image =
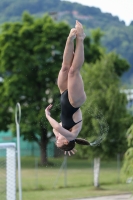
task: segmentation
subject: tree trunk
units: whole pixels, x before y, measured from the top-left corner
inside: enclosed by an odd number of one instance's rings
[[[99,179],[100,165],[100,157],[96,157],[98,158],[94,158],[94,187],[99,187]]]
[[[40,156],[41,161],[41,165],[45,166],[43,165],[47,165],[48,161],[47,156],[47,143],[48,145],[47,131],[43,129],[42,132],[40,144],[40,154],[41,158]]]

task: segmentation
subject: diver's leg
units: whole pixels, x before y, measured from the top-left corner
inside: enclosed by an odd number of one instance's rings
[[[68,73],[72,63],[74,55],[74,40],[76,37],[76,29],[74,28],[72,29],[71,29],[70,33],[67,39],[65,49],[64,48],[63,60],[61,69],[59,73],[57,82],[59,89],[61,93],[67,89],[68,87],[67,83],[68,77]]]
[[[75,26],[77,31],[76,44],[76,48],[74,57],[71,68],[70,69],[68,75],[68,92],[70,103],[75,107],[79,107],[83,104],[86,99],[86,95],[84,91],[84,86],[82,78],[80,74],[80,68],[82,67],[84,60],[84,41],[85,35],[84,33],[82,24],[77,21],[76,22],[76,26]]]

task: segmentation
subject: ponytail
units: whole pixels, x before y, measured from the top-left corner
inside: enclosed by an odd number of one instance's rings
[[[85,145],[90,146],[91,145],[87,140],[80,138],[78,138],[74,140],[69,142],[68,144],[65,144],[60,147],[57,147],[60,149],[64,151],[69,151],[73,149],[74,149],[75,145],[75,143],[82,145]]]
[[[76,138],[75,141],[76,143],[82,145],[86,145],[90,146],[90,144],[87,140],[80,138]]]

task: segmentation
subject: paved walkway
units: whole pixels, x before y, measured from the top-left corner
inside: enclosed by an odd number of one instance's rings
[[[97,197],[89,198],[77,199],[73,199],[76,200],[133,200],[133,195],[129,194],[124,194],[126,195],[122,194],[124,195],[115,195],[111,196]]]

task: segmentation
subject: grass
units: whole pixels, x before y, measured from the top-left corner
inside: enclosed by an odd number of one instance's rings
[[[99,180],[100,186],[97,190],[93,186],[93,171],[92,162],[88,160],[81,160],[70,158],[68,160],[67,172],[63,170],[59,171],[61,165],[64,159],[62,158],[49,159],[50,163],[45,167],[37,166],[37,159],[30,157],[28,158],[22,158],[22,180],[23,196],[23,200],[63,200],[95,196],[102,196],[115,194],[130,193],[133,191],[133,184],[127,184],[122,182],[117,169],[117,165],[116,161],[107,161],[101,163],[100,177]],[[67,174],[65,179],[65,173]],[[36,164],[36,169],[35,167]]]
[[[31,200],[29,199],[35,200],[39,199],[40,200],[70,200],[78,198],[96,197],[99,196],[105,196],[123,193],[123,194],[128,193],[120,190],[114,190],[108,187],[108,188],[105,187],[104,191],[102,190],[95,190],[94,188],[85,186],[84,187],[74,188],[65,188],[56,190],[38,191],[23,192],[23,200]],[[116,188],[116,185],[115,186]]]

